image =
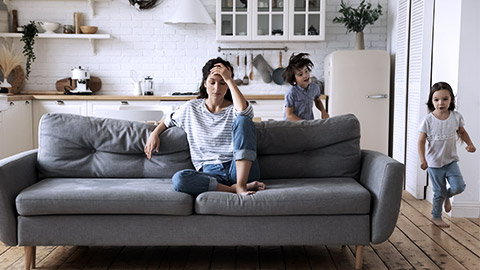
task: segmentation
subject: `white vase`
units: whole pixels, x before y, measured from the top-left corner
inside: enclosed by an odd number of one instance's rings
[[[357,32],[356,35],[355,49],[358,50],[363,50],[365,49],[364,42],[364,33],[362,32]]]
[[[0,87],[5,88],[11,88],[12,86],[7,80],[7,78],[4,78],[4,81],[0,83]]]

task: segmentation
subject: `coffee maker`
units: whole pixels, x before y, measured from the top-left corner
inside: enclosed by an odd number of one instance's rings
[[[72,86],[74,79],[76,83],[76,88],[72,90],[69,91],[69,95],[70,94],[88,95],[94,93],[89,89],[90,75],[90,74],[87,68],[83,68],[80,66],[72,68],[72,75],[70,79],[70,85]]]

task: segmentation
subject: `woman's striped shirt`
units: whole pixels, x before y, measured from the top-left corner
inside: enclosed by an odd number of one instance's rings
[[[186,132],[189,145],[192,162],[197,171],[205,164],[217,164],[231,161],[233,157],[232,127],[235,117],[240,114],[253,118],[254,113],[253,108],[249,103],[246,109],[241,112],[236,111],[233,104],[216,113],[212,113],[206,108],[205,99],[195,99],[187,102],[176,111],[166,117],[165,124],[167,128],[175,126],[182,128]]]

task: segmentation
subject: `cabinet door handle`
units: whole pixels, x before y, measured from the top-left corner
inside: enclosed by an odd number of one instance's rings
[[[257,101],[253,100],[248,101],[252,104],[257,104]]]
[[[26,100],[28,101],[25,101],[25,104],[28,105],[30,104],[30,101]]]
[[[11,106],[15,106],[15,103],[11,101],[9,104]]]
[[[374,99],[381,99],[388,98],[388,95],[386,94],[380,94],[376,95],[368,95],[367,98]]]
[[[120,101],[121,105],[129,105],[128,101],[121,101],[121,103]]]
[[[64,105],[64,101],[60,100],[57,100],[56,103],[58,105]]]

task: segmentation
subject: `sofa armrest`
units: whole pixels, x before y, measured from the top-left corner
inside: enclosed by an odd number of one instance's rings
[[[375,244],[386,241],[392,233],[396,224],[400,208],[403,182],[404,178],[404,173],[403,164],[379,152],[366,150],[362,150],[362,165],[360,178],[359,182],[371,192],[371,242]]]
[[[17,196],[22,190],[38,181],[36,165],[37,163],[37,149],[28,151],[0,160],[0,239],[4,244],[12,246],[17,245],[17,214],[15,202]]]

